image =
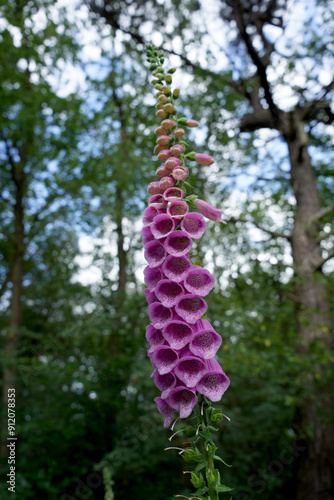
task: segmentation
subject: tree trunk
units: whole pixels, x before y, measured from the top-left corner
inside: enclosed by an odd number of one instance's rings
[[[318,231],[317,222],[309,223],[320,210],[321,206],[311,161],[307,148],[307,142],[302,122],[295,115],[291,115],[289,132],[286,136],[291,164],[291,181],[296,201],[295,221],[291,240],[295,274],[295,281],[297,333],[301,341],[300,355],[307,355],[308,342],[320,337],[329,346],[329,292],[321,277],[321,269],[317,269],[317,264],[321,259],[321,247],[315,236]],[[301,453],[296,467],[298,476],[296,496],[296,500],[334,500],[334,428],[331,422],[326,421],[320,417],[313,383],[314,377],[313,373],[303,374],[303,381],[305,392],[314,396],[304,400],[298,419],[297,426],[303,434],[299,444],[305,449]],[[333,408],[333,402],[328,394],[326,401],[322,400],[321,405],[326,405],[329,411]]]
[[[16,388],[16,381],[17,373],[16,356],[19,343],[19,334],[18,330],[22,323],[22,286],[24,267],[24,224],[23,220],[24,172],[22,165],[16,165],[12,164],[13,179],[16,191],[15,195],[14,218],[14,252],[11,270],[12,294],[11,298],[9,327],[4,347],[5,355],[5,363],[3,371],[2,405],[6,413],[8,398],[8,388]],[[6,446],[7,428],[7,419],[5,415],[1,431],[2,437],[2,443],[0,453],[1,457],[6,457],[8,449]]]

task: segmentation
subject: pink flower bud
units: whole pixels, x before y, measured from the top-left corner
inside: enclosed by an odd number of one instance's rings
[[[189,173],[188,169],[182,166],[177,166],[179,167],[174,168],[172,172],[172,175],[174,179],[178,181],[182,181],[186,179],[188,177]]]
[[[159,188],[162,190],[159,192],[163,192],[167,189],[174,186],[175,182],[176,182],[175,179],[169,176],[165,176],[167,177],[163,177],[159,182]]]
[[[221,220],[222,213],[221,210],[214,207],[205,201],[197,198],[194,202],[199,212],[206,217],[214,221],[218,221],[225,222]]]
[[[162,126],[160,126],[155,129],[155,134],[159,136],[162,135],[166,135],[168,132],[166,128]]]
[[[160,188],[159,181],[155,181],[150,183],[149,182],[148,188],[147,190],[148,194],[154,195],[155,194],[161,194],[165,191]],[[168,187],[170,187],[169,185]]]
[[[158,144],[158,145],[155,146],[154,150],[153,150],[155,154],[157,154],[164,149],[164,146]]]
[[[163,119],[166,118],[167,114],[165,110],[163,109],[158,109],[158,112],[157,110],[156,114],[158,117]]]
[[[174,133],[175,137],[180,138],[182,138],[184,136],[185,132],[185,130],[181,128],[179,128],[174,131]]]
[[[184,151],[184,147],[180,144],[173,145],[170,149],[171,154],[177,156],[181,155]]]
[[[158,167],[155,173],[157,175],[155,176],[161,177],[168,176],[170,172],[165,166],[166,165],[162,165]]]
[[[164,161],[168,159],[171,155],[171,154],[170,150],[166,149],[162,150],[161,150],[158,155],[158,159],[161,161]]]
[[[198,153],[197,152],[194,156],[194,160],[201,165],[208,166],[213,164],[214,162],[213,158],[209,155]]]
[[[172,138],[170,136],[166,135],[160,135],[157,139],[157,144],[162,145],[168,145]]]
[[[162,122],[162,126],[166,129],[170,129],[174,127],[175,125],[174,121],[170,120],[172,119],[167,119]]]
[[[195,120],[191,119],[188,119],[186,123],[187,126],[191,128],[196,127],[200,124]]]
[[[176,167],[182,164],[182,160],[179,158],[175,157],[171,157],[166,160],[165,165],[167,169],[171,170]]]

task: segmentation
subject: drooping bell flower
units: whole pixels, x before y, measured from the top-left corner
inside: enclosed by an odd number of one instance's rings
[[[164,423],[164,427],[167,428],[170,426],[173,418],[174,410],[167,402],[167,401],[163,399],[160,397],[156,397],[154,400],[157,405],[158,411],[163,415],[165,419]]]
[[[193,265],[189,271],[187,277],[185,278],[184,285],[188,292],[202,296],[206,296],[210,292],[214,285],[214,278],[208,270],[202,268],[201,266]]]
[[[191,238],[197,239],[201,237],[205,231],[206,227],[206,224],[201,214],[194,212],[189,212],[181,221],[181,230],[187,234]]]
[[[163,193],[166,189],[173,187],[174,186],[176,181],[175,180],[174,178],[169,176],[164,176],[166,177],[162,177],[159,183],[159,187]]]
[[[184,294],[184,290],[180,284],[167,279],[161,279],[157,284],[154,290],[157,297],[161,304],[165,306],[170,308],[174,306]]]
[[[157,267],[161,265],[165,259],[166,255],[166,251],[164,245],[161,243],[155,240],[151,241],[149,241],[145,246],[144,256],[150,267]]]
[[[162,270],[165,275],[170,279],[177,283],[181,282],[185,280],[192,266],[190,259],[187,255],[180,257],[176,257],[169,255],[165,260],[162,266]]]
[[[176,226],[176,221],[168,214],[163,214],[163,213],[155,216],[151,225],[150,226],[151,231],[156,240],[166,237],[173,232]]]
[[[154,237],[152,233],[151,229],[149,225],[143,227],[141,232],[142,236],[143,245],[144,245],[150,241],[154,240]]]
[[[154,291],[156,288],[158,284],[162,280],[163,276],[161,269],[158,267],[154,267],[154,268],[147,266],[144,270],[144,279],[145,283],[149,289],[150,291]]]
[[[193,339],[194,335],[193,330],[189,324],[183,321],[173,319],[167,323],[162,330],[162,334],[164,338],[173,349],[179,350],[184,348]]]
[[[157,194],[156,195],[152,195],[149,200],[149,206],[151,206],[157,209],[159,209],[163,208],[167,205],[167,201],[164,197],[163,195]]]
[[[226,222],[221,219],[222,215],[222,211],[218,208],[214,207],[205,201],[198,198],[194,200],[196,207],[199,211],[202,214],[209,219],[213,220],[214,221],[222,222],[226,224]]]
[[[174,370],[175,375],[188,387],[195,387],[201,379],[204,374],[206,368],[205,361],[195,356],[189,349],[185,347],[181,354],[177,363]]]
[[[222,342],[222,339],[220,335],[212,329],[205,329],[194,334],[189,346],[190,351],[195,355],[200,357],[204,359],[209,359],[214,358]]]
[[[161,398],[164,399],[168,398],[169,395],[172,389],[175,387],[176,383],[176,379],[175,375],[171,372],[162,375],[156,370],[153,374],[154,382],[157,387],[161,392]]]
[[[164,247],[167,253],[175,257],[182,257],[188,253],[192,246],[192,240],[190,236],[184,231],[179,231],[179,230],[171,233],[167,238],[164,243]]]
[[[163,192],[163,190],[161,189],[159,181],[152,181],[148,186],[147,190],[148,194],[154,195],[155,194],[162,194]]]
[[[172,311],[168,308],[164,306],[159,302],[155,302],[151,304],[150,303],[148,313],[151,321],[154,326],[159,329],[163,328],[167,323],[169,321],[172,319]]]
[[[154,351],[151,356],[152,361],[160,375],[163,375],[167,373],[171,372],[178,362],[178,356],[177,352],[168,346],[158,346]]]
[[[207,305],[203,298],[193,294],[187,294],[180,298],[175,307],[175,311],[179,316],[190,324],[194,324],[198,320],[204,315],[207,309]]]
[[[198,400],[195,388],[188,388],[182,385],[179,385],[171,390],[170,394],[167,400],[170,407],[178,411],[180,415],[180,418],[187,418],[191,413]]]
[[[181,219],[186,215],[187,215],[189,209],[188,204],[182,201],[173,201],[173,203],[172,201],[167,209],[167,214],[171,216],[172,218],[177,219]]]
[[[163,197],[166,202],[172,202],[182,200],[184,197],[185,193],[182,189],[175,187],[171,188],[169,188],[163,193]]]
[[[152,325],[149,325],[146,329],[146,338],[150,345],[149,353],[153,353],[155,349],[159,346],[164,344],[165,340],[164,336],[162,334],[161,330],[157,329]]]
[[[227,389],[230,383],[229,379],[223,371],[218,361],[214,358],[206,361],[206,372],[196,386],[197,391],[202,394],[211,401],[216,402],[220,400],[224,393]]]

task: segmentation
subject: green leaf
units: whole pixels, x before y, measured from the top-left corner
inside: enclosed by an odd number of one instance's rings
[[[225,461],[218,456],[216,455],[214,455],[214,459],[222,462],[225,466],[230,467],[232,467],[232,465],[227,464]]]
[[[226,492],[234,490],[234,488],[231,488],[225,485],[219,485],[215,487],[218,492]]]
[[[199,472],[200,471],[206,466],[206,462],[205,461],[201,461],[203,462],[198,463],[196,467],[195,466],[195,471]]]

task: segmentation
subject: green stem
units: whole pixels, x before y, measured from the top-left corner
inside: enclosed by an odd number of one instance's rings
[[[214,461],[213,454],[208,453],[205,449],[205,458],[207,463],[206,468],[206,473],[207,471],[208,470],[213,470],[214,468]],[[214,486],[209,486],[208,484],[209,490],[210,500],[219,500],[219,494]]]

